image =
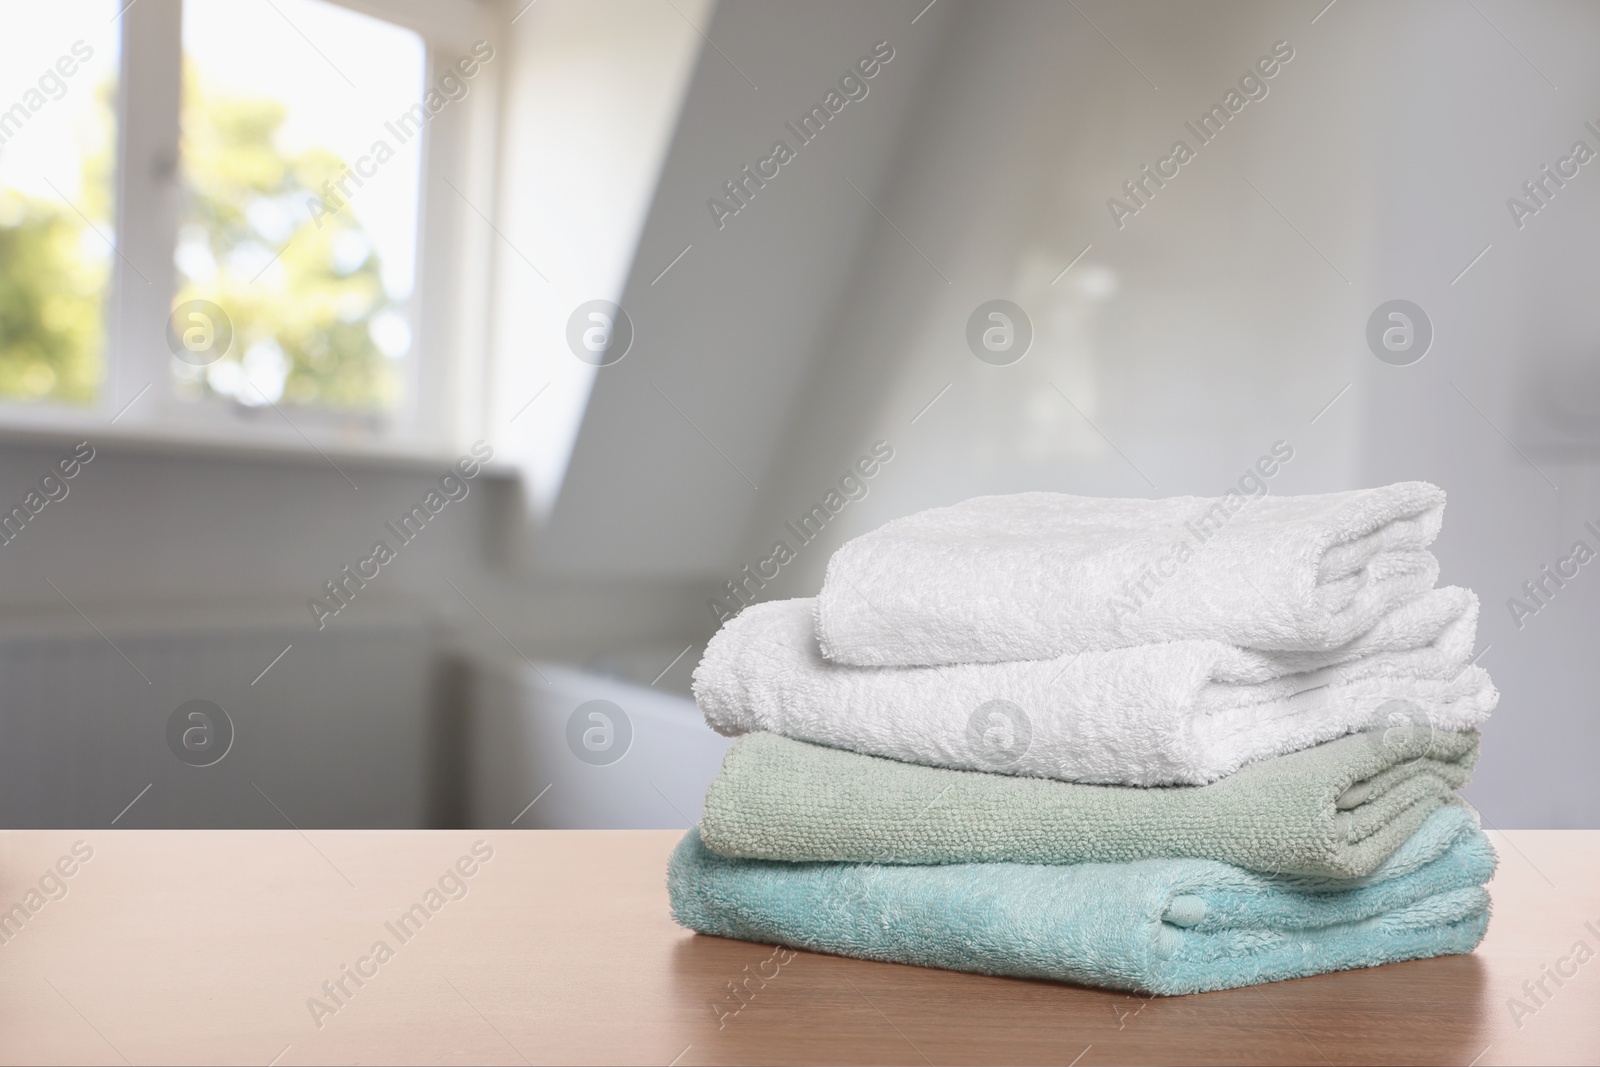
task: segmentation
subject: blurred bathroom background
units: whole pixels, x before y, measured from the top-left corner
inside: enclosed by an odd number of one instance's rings
[[[887,519],[979,494],[1038,489],[1109,496],[1219,495],[1280,441],[1293,449],[1270,491],[1305,494],[1423,478],[1448,490],[1441,579],[1481,595],[1479,658],[1503,692],[1469,796],[1493,827],[1600,827],[1600,722],[1590,689],[1600,567],[1549,580],[1580,539],[1600,549],[1600,164],[1600,68],[1591,61],[1600,7],[1574,2],[1316,0],[1301,2],[496,0],[4,0],[0,8],[0,766],[0,821],[13,827],[686,826],[727,744],[700,723],[688,691],[703,645],[740,598],[811,595],[833,548]],[[875,450],[891,457],[832,509],[823,503],[852,463]],[[811,539],[771,575],[772,545],[809,514]]]

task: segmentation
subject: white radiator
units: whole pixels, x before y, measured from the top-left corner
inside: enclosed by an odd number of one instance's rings
[[[94,617],[97,631],[76,616],[0,624],[0,825],[7,827],[243,827],[415,827],[436,825],[450,803],[437,792],[441,780],[434,752],[436,709],[449,703],[438,666],[439,629],[419,608],[382,610],[375,602],[315,630],[303,610],[206,612],[122,620]],[[223,708],[235,728],[231,749],[211,766],[190,766],[168,747],[168,721],[180,704],[206,700]]]
[[[700,818],[704,795],[731,740],[709,730],[691,698],[561,665],[476,659],[470,669],[471,710],[465,724],[467,824],[478,827],[561,828],[685,828]],[[626,749],[620,749],[625,724],[628,735]]]

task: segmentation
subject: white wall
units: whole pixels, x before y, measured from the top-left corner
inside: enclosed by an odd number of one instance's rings
[[[416,826],[460,809],[435,793],[435,762],[458,751],[459,740],[436,733],[459,721],[458,692],[432,691],[443,663],[429,658],[454,647],[473,653],[560,659],[649,683],[689,641],[681,632],[694,591],[665,582],[525,577],[501,564],[496,541],[515,505],[505,482],[479,477],[465,500],[450,505],[320,632],[305,602],[388,533],[383,526],[420,501],[438,474],[339,461],[359,491],[321,462],[140,454],[102,443],[97,457],[0,552],[0,642],[31,637],[0,678],[0,765],[6,769],[0,817],[7,825],[106,825],[148,783],[153,787],[117,826],[285,826],[256,785],[301,826]],[[193,698],[217,701],[233,716],[240,731],[234,750],[214,768],[186,768],[165,749],[164,727],[174,707]],[[18,503],[64,449],[0,445],[0,502]],[[660,679],[657,689],[686,692],[693,653]],[[246,635],[229,641],[206,627],[216,617]],[[103,643],[107,638],[140,667],[148,684]],[[257,686],[250,683],[292,641],[294,646]],[[413,635],[430,627],[440,634],[435,648]],[[385,627],[406,637],[384,648]],[[58,632],[74,636],[52,645],[43,639]],[[63,595],[105,636],[89,629]],[[19,672],[18,655],[36,657]]]
[[[1143,70],[1160,74],[1156,90],[1069,5],[970,5],[942,11],[957,24],[939,82],[926,98],[887,199],[887,211],[951,281],[946,285],[889,229],[876,234],[791,427],[784,495],[750,536],[752,553],[835,481],[866,439],[888,438],[898,450],[864,502],[846,509],[827,545],[895,516],[980,493],[1042,488],[1126,497],[1221,492],[1279,438],[1297,449],[1273,489],[1297,493],[1355,481],[1359,425],[1309,421],[1358,368],[1361,357],[1340,333],[1360,299],[1250,188],[1247,178],[1318,231],[1318,243],[1351,275],[1359,265],[1370,194],[1359,155],[1284,150],[1310,128],[1354,137],[1367,103],[1327,59],[1327,39],[1306,36],[1299,14],[1277,5],[1116,7],[1094,16]],[[1220,96],[1255,59],[1286,37],[1297,54],[1233,123],[1120,231],[1105,203],[1143,163],[1154,162]],[[965,344],[965,321],[978,304],[998,296],[1020,304],[1035,324],[1034,349],[1014,366],[994,367],[977,360]],[[829,549],[825,546],[796,562],[785,590],[814,590]]]
[[[803,203],[766,190],[724,233],[695,236],[692,191],[729,169],[764,117],[733,72],[702,67],[645,241],[662,264],[688,240],[715,254],[682,274],[672,341],[648,369],[761,488],[753,491],[692,429],[659,414],[647,381],[604,379],[580,441],[562,546],[600,525],[590,555],[661,573],[709,572],[706,593],[756,558],[878,437],[893,443],[897,457],[762,596],[813,593],[829,552],[848,536],[906,512],[980,493],[1036,488],[1130,496],[1221,492],[1279,438],[1296,449],[1272,490],[1313,493],[1420,476],[1445,486],[1452,502],[1439,548],[1446,581],[1475,587],[1485,601],[1480,649],[1504,694],[1471,795],[1495,825],[1600,825],[1600,789],[1587,768],[1599,729],[1585,710],[1589,680],[1581,654],[1596,604],[1587,573],[1518,632],[1504,601],[1598,517],[1592,242],[1600,179],[1586,170],[1522,233],[1512,225],[1504,199],[1580,135],[1597,74],[1581,53],[1600,12],[1558,3],[1489,11],[1531,62],[1467,5],[1343,2],[1313,20],[1324,5],[1080,4],[1099,30],[1069,5],[940,2],[912,27],[920,3],[856,9],[928,73],[893,138],[869,193],[899,233],[839,183],[875,146],[816,160],[833,171]],[[1218,138],[1119,230],[1105,207],[1123,181],[1157,158],[1278,39],[1296,54]],[[973,307],[996,296],[1021,303],[1040,331],[1031,354],[1009,368],[982,364],[967,351],[962,330]],[[1365,322],[1378,303],[1398,296],[1422,303],[1439,331],[1432,352],[1411,368],[1381,364],[1366,347]],[[1552,393],[1574,410],[1579,443],[1547,456],[1538,442],[1558,436],[1522,398],[1554,355],[1579,365]],[[840,302],[817,326],[814,244],[843,211],[859,233],[858,258],[830,267]],[[795,41],[779,13],[743,5],[718,13],[739,60],[771,34]],[[848,59],[848,36],[793,47]],[[809,311],[797,325],[772,307],[774,289]],[[1523,440],[1559,493],[1504,441]],[[1488,243],[1495,246],[1457,285],[1451,282]],[[1054,286],[1056,275],[1088,244],[1094,247]]]
[[[1600,10],[1591,5],[1537,4],[1483,8],[1529,59],[1525,59],[1470,7],[1424,2],[1388,14],[1380,7],[1355,7],[1350,17],[1357,40],[1385,42],[1370,66],[1385,105],[1368,163],[1376,190],[1370,303],[1402,294],[1427,309],[1438,331],[1434,351],[1414,367],[1373,367],[1362,434],[1364,481],[1424,476],[1447,488],[1451,501],[1438,549],[1446,576],[1476,589],[1484,603],[1478,648],[1503,695],[1485,733],[1484,754],[1470,795],[1497,826],[1600,826],[1600,782],[1594,772],[1600,725],[1593,713],[1593,640],[1600,611],[1600,578],[1587,567],[1519,629],[1506,601],[1581,538],[1600,548],[1582,524],[1600,519],[1600,448],[1596,448],[1600,330],[1595,295],[1600,275],[1592,244],[1600,223],[1600,166],[1592,162],[1519,231],[1505,202],[1545,164],[1554,164],[1579,137],[1600,148],[1586,121],[1600,125],[1600,76],[1586,48],[1600,33]],[[1492,249],[1457,283],[1453,279],[1488,244]],[[1551,398],[1568,412],[1552,413]]]
[[[896,458],[764,595],[813,593],[827,555],[846,537],[896,515],[978,493],[1034,488],[1123,495],[1220,492],[1279,438],[1297,450],[1272,489],[1306,493],[1422,476],[1445,486],[1452,500],[1439,550],[1446,580],[1476,587],[1486,604],[1479,648],[1504,693],[1472,795],[1495,825],[1600,825],[1585,658],[1600,581],[1586,571],[1519,632],[1504,602],[1600,516],[1592,382],[1555,390],[1577,408],[1578,442],[1557,459],[1520,383],[1554,354],[1594,366],[1594,234],[1600,172],[1589,167],[1520,233],[1509,221],[1504,198],[1581,134],[1600,74],[1584,55],[1600,13],[1582,5],[1483,6],[1561,89],[1556,90],[1467,5],[1342,0],[1311,24],[1322,4],[1080,4],[1126,59],[1069,4],[940,1],[913,23],[922,1],[721,5],[703,29],[718,47],[701,51],[623,294],[638,335],[627,359],[600,372],[533,573],[506,566],[505,542],[521,504],[510,487],[481,484],[383,575],[394,591],[454,617],[471,643],[503,640],[444,581],[453,581],[529,655],[620,665],[641,683],[715,626],[706,598],[767,548],[877,438],[892,442]],[[47,575],[89,611],[223,600],[297,606],[426,488],[431,472],[362,466],[358,494],[319,462],[164,457],[110,449],[1,557],[0,610],[19,616],[65,611]],[[1254,103],[1120,231],[1104,204],[1280,38],[1297,53]],[[881,39],[896,57],[754,201],[719,232],[704,203]],[[1368,313],[1391,296],[1421,302],[1439,329],[1433,352],[1411,368],[1380,365],[1363,340]],[[1040,331],[1032,353],[1009,368],[980,364],[962,339],[968,313],[993,296],[1021,303]],[[57,450],[0,446],[0,500],[17,499]],[[659,684],[682,691],[698,645]],[[1503,430],[1534,458],[1557,492],[1499,434]],[[1455,285],[1450,281],[1488,243],[1495,247]]]
[[[697,28],[710,22],[711,0],[688,0],[670,5],[629,0],[557,0],[519,8],[501,32],[507,56],[500,138],[492,378],[489,414],[504,458],[516,460],[527,486],[532,520],[547,518],[558,495],[598,368],[575,357],[564,338],[567,322],[577,306],[593,300],[620,301],[688,82],[704,43]]]
[[[555,512],[540,548],[545,567],[579,572],[703,577],[721,574],[740,553],[748,524],[777,490],[768,478],[783,463],[781,427],[796,416],[798,398],[862,252],[879,238],[874,210],[849,183],[874,200],[895,162],[905,128],[943,52],[941,25],[932,15],[911,27],[901,4],[815,3],[740,3],[720,6],[707,32],[718,49],[703,49],[622,301],[637,331],[632,353],[599,374]],[[886,39],[896,54],[870,82],[866,98],[847,105],[746,208],[719,230],[705,202],[781,138],[798,143],[783,127],[820,101],[856,61]],[[690,244],[689,253],[656,284],[651,281]]]

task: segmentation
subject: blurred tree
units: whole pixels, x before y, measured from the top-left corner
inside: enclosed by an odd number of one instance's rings
[[[382,285],[381,264],[351,202],[324,196],[323,183],[343,175],[347,165],[330,152],[313,149],[289,157],[276,144],[286,111],[278,101],[214,94],[190,67],[185,73],[183,128],[184,221],[179,234],[177,302],[206,299],[223,308],[235,328],[232,347],[218,362],[203,368],[172,360],[181,388],[195,395],[217,395],[256,405],[266,399],[362,410],[385,410],[399,397],[400,369],[374,341],[374,319],[386,315],[404,336],[404,319]],[[104,375],[104,319],[112,252],[70,205],[0,187],[0,398],[86,403],[94,401]],[[106,237],[111,236],[113,86],[102,86],[97,126],[82,156],[82,209]],[[331,212],[314,216],[310,204],[320,199]]]
[[[110,271],[110,172],[113,86],[101,86],[91,122],[78,133],[84,145],[79,206],[101,231],[91,230],[70,204],[28,195],[18,189],[0,186],[0,398],[86,404],[95,400],[104,375],[103,318]]]
[[[276,144],[286,114],[283,105],[270,99],[228,96],[208,90],[192,67],[186,70],[183,116],[184,223],[179,234],[179,285],[174,304],[197,298],[211,301],[227,312],[234,329],[234,344],[220,362],[202,370],[174,361],[175,372],[198,388],[255,405],[261,398],[355,409],[385,409],[397,399],[401,380],[396,363],[383,354],[373,336],[374,318],[384,314],[402,322],[383,284],[379,259],[359,220],[355,205],[322,192],[325,182],[338,179],[348,167],[335,154],[315,148],[289,157]]]
[[[43,201],[12,190],[0,189],[0,397],[24,400],[47,399],[82,404],[94,401],[103,375],[102,338],[102,308],[108,261],[84,253],[84,223],[70,208]]]

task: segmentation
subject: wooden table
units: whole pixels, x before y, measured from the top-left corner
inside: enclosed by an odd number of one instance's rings
[[[1495,836],[1502,859],[1489,938],[1474,956],[1409,963],[1214,994],[1146,1001],[1124,994],[798,953],[740,1007],[728,987],[771,957],[768,946],[690,935],[670,922],[664,890],[664,862],[678,832],[494,831],[472,832],[12,832],[0,835],[0,908],[24,904],[0,922],[0,1060],[23,1063],[806,1063],[1557,1063],[1600,1062],[1600,959],[1587,961],[1518,1019],[1507,1004],[1583,941],[1600,951],[1600,831],[1519,831]],[[402,913],[419,902],[422,912],[401,926]]]

